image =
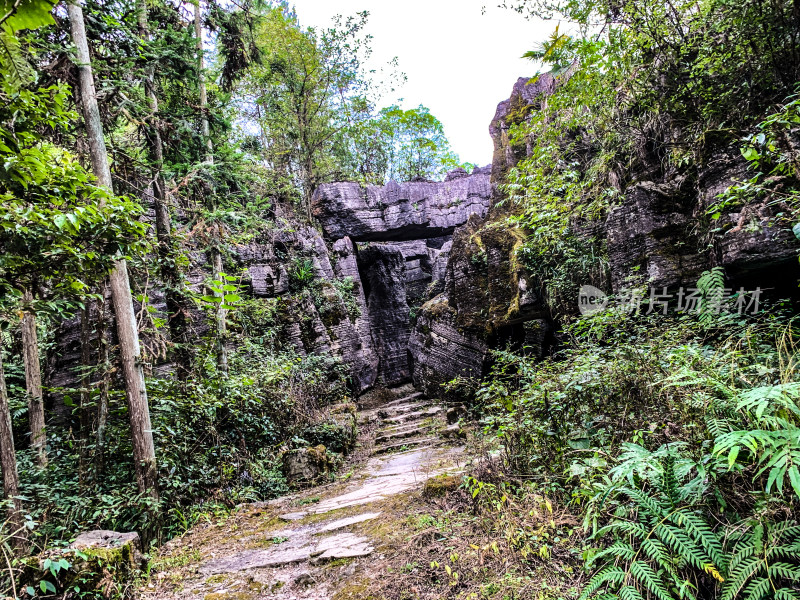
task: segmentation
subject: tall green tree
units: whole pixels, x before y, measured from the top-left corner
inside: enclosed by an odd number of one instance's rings
[[[109,278],[116,319],[117,331],[129,410],[137,481],[140,492],[148,493],[154,501],[158,501],[157,465],[145,382],[141,361],[141,350],[131,294],[126,260],[119,258]],[[100,185],[109,191],[113,191],[113,184],[98,105],[82,8],[79,4],[72,2],[67,4],[73,41],[77,49],[77,62],[81,92],[81,100],[93,171]]]
[[[253,66],[238,88],[242,96],[253,108],[253,115],[260,128],[266,157],[272,167],[292,179],[302,192],[302,206],[309,217],[311,196],[320,183],[340,178],[345,174],[346,136],[357,125],[370,119],[375,90],[362,65],[363,59],[370,54],[369,37],[362,34],[368,18],[367,12],[336,22],[334,26],[322,31],[301,28],[295,15],[277,7],[268,11],[260,23],[256,38],[260,53],[260,63]]]

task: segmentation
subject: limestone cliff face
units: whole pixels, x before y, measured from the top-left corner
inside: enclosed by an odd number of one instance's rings
[[[509,128],[528,119],[558,83],[546,74],[530,84],[527,78],[517,80],[509,99],[500,103],[489,129],[494,142],[493,164],[469,173],[457,168],[440,183],[422,181],[363,187],[354,183],[322,184],[313,197],[313,213],[323,232],[285,218],[283,224],[242,245],[227,244],[226,271],[244,274],[242,282],[253,297],[272,300],[279,311],[279,336],[300,354],[332,354],[346,363],[356,393],[377,385],[393,385],[411,380],[431,397],[441,394],[442,385],[457,378],[479,378],[490,366],[490,349],[509,346],[541,357],[553,342],[554,323],[540,291],[543,285],[520,262],[517,251],[525,243],[526,231],[500,225],[508,214],[501,189],[509,170],[531,152],[532,140],[511,140]],[[643,166],[602,220],[573,223],[578,239],[595,238],[605,249],[610,271],[609,291],[618,292],[633,275],[653,287],[693,285],[702,271],[722,265],[731,285],[796,288],[798,243],[790,230],[772,223],[779,206],[765,202],[751,204],[711,220],[705,215],[721,191],[750,175],[735,142],[710,145],[701,164],[690,171],[664,170],[658,161]],[[75,377],[67,367],[79,363],[80,326],[72,321],[59,336],[61,351],[50,367],[52,385],[76,385]],[[206,255],[192,253],[189,283],[199,292],[210,272]],[[192,315],[192,337],[199,340],[208,332],[207,319],[198,311]],[[297,261],[311,265],[313,286],[297,283]],[[150,301],[163,316],[163,297],[156,282],[149,293]],[[341,297],[344,280],[352,280],[352,298]]]
[[[338,240],[330,249],[316,228],[289,223],[285,227],[268,232],[245,244],[228,244],[224,267],[227,273],[242,273],[241,284],[246,295],[275,302],[276,312],[274,329],[283,344],[294,349],[299,355],[330,354],[341,359],[348,369],[355,392],[365,391],[374,385],[378,377],[378,355],[375,350],[367,304],[358,269],[355,249],[349,238]],[[59,334],[59,350],[48,365],[49,385],[72,387],[78,384],[77,377],[70,367],[80,362],[81,331],[77,318],[64,323]],[[196,293],[203,293],[204,282],[211,276],[211,266],[205,252],[193,252],[189,254],[191,265],[186,282]],[[189,316],[189,338],[200,345],[204,336],[210,335],[209,318],[197,307]],[[310,260],[312,273],[306,289],[290,289],[294,262]],[[166,307],[160,283],[154,282],[148,296],[156,316],[165,318]],[[332,284],[347,278],[353,281],[353,301],[358,310],[356,315],[345,304],[345,300]],[[165,374],[172,370],[172,365],[164,361],[163,356],[153,356],[149,362],[155,374]],[[146,329],[142,333],[144,348],[149,349],[157,346]],[[112,311],[107,308],[111,344],[115,343]],[[318,285],[318,292],[311,293],[311,280]],[[97,312],[93,309],[91,321],[97,321]],[[291,291],[295,302],[286,301]],[[161,330],[160,336],[169,336],[168,331]]]
[[[645,165],[624,192],[622,201],[600,221],[574,224],[577,237],[592,237],[606,248],[610,278],[610,292],[619,292],[633,277],[653,287],[693,286],[702,272],[716,266],[723,266],[730,285],[794,290],[798,276],[798,242],[789,228],[773,224],[780,207],[761,201],[712,220],[705,215],[719,194],[734,183],[751,177],[735,142],[707,147],[705,161],[691,172],[663,171],[659,164]],[[475,376],[486,370],[488,349],[511,343],[524,351],[542,355],[551,341],[553,324],[539,291],[542,285],[517,260],[516,250],[525,239],[525,231],[495,227],[505,217],[499,185],[505,181],[508,170],[530,154],[532,140],[512,141],[508,129],[525,120],[558,85],[548,74],[531,83],[527,77],[517,80],[509,99],[500,103],[489,128],[495,146],[491,175],[493,200],[486,216],[475,215],[454,232],[447,260],[445,283],[441,293],[423,306],[410,342],[415,384],[429,391],[458,376]]]

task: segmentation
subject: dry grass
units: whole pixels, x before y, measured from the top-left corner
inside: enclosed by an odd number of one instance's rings
[[[502,488],[499,481],[508,479],[492,468],[491,462],[485,464],[472,472],[473,476],[484,482],[484,488],[475,499],[463,485],[444,494],[415,494],[390,514],[394,527],[384,526],[382,557],[369,566],[373,576],[353,582],[354,589],[342,588],[336,600],[355,598],[383,600],[484,599],[525,599],[576,598],[583,578],[579,548],[583,545],[584,535],[574,515],[564,508],[556,506],[545,496],[522,484]]]

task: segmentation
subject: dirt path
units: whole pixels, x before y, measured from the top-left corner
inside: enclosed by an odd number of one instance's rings
[[[185,535],[165,545],[154,560],[150,581],[140,589],[139,597],[145,600],[157,599],[248,600],[252,599],[323,600],[352,596],[354,588],[369,575],[371,555],[381,555],[384,535],[405,519],[404,505],[408,494],[420,490],[430,477],[461,472],[463,457],[462,448],[446,444],[445,436],[454,431],[446,425],[443,408],[432,404],[418,392],[358,415],[362,423],[377,423],[375,438],[363,441],[368,445],[374,442],[370,457],[346,480],[273,501],[243,506],[223,521],[197,526]]]

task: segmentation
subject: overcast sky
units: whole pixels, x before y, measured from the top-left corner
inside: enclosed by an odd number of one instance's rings
[[[441,120],[452,146],[462,160],[484,165],[491,163],[492,143],[487,130],[498,103],[508,97],[517,77],[533,75],[536,66],[518,57],[545,39],[555,27],[555,23],[530,22],[511,10],[496,8],[496,0],[293,0],[302,26],[327,27],[335,14],[350,15],[365,10],[370,12],[368,32],[373,35],[374,63],[385,63],[397,55],[400,69],[408,75],[408,82],[397,93],[406,109],[423,103]],[[398,98],[389,97],[385,99],[389,105]]]

